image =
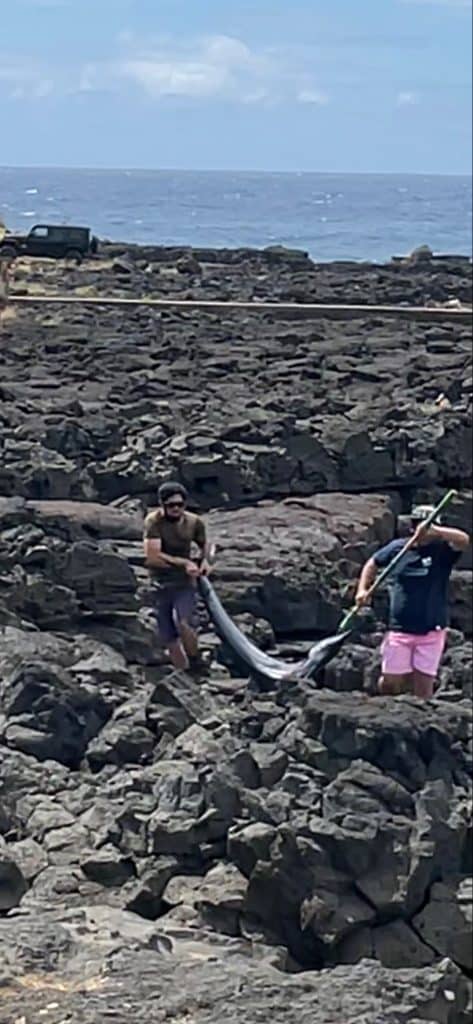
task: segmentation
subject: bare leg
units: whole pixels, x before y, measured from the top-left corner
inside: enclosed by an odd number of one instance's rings
[[[175,669],[186,671],[189,667],[189,661],[185,650],[180,640],[177,640],[169,644],[168,648],[169,656]]]
[[[157,593],[157,613],[159,628],[160,639],[162,644],[166,649],[170,657],[173,667],[178,670],[187,670],[189,666],[187,655],[177,631],[174,616],[175,591],[172,587],[162,586]]]
[[[433,697],[436,678],[446,640],[446,630],[435,630],[419,638],[414,655],[413,679],[414,695],[420,699],[429,700]]]
[[[415,696],[427,700],[433,697],[435,681],[435,677],[422,673],[415,669],[413,673],[413,691]]]
[[[194,629],[185,621],[179,621],[179,630],[183,648],[187,656],[192,659],[197,658],[199,654],[198,636]]]
[[[411,692],[411,684],[412,678],[411,674],[395,675],[384,673],[380,678],[378,685],[378,687],[380,694],[385,695],[397,696],[406,693]]]

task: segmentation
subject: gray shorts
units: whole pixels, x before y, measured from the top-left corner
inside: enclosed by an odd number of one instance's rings
[[[165,647],[179,639],[179,623],[184,622],[194,629],[197,627],[197,590],[194,585],[182,586],[162,585],[156,592],[156,609],[158,621],[160,639]]]

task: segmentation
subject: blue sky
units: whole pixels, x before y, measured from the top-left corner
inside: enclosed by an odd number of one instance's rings
[[[3,0],[0,45],[0,164],[17,165],[163,168],[462,173],[471,172],[471,0],[80,0]]]

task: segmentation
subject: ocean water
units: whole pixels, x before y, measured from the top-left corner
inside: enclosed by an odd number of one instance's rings
[[[471,177],[223,172],[30,169],[0,168],[0,217],[9,228],[27,231],[36,223],[86,224],[102,239],[152,244],[222,247],[262,247],[279,244],[307,250],[317,260],[349,259],[382,261],[407,253],[420,244],[427,244],[437,253],[472,254],[472,186]]]

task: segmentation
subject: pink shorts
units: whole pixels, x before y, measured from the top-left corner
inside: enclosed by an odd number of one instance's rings
[[[431,677],[436,677],[446,641],[446,629],[431,631],[423,635],[419,635],[393,631],[387,633],[382,645],[382,674],[396,676],[409,674],[414,670]]]

